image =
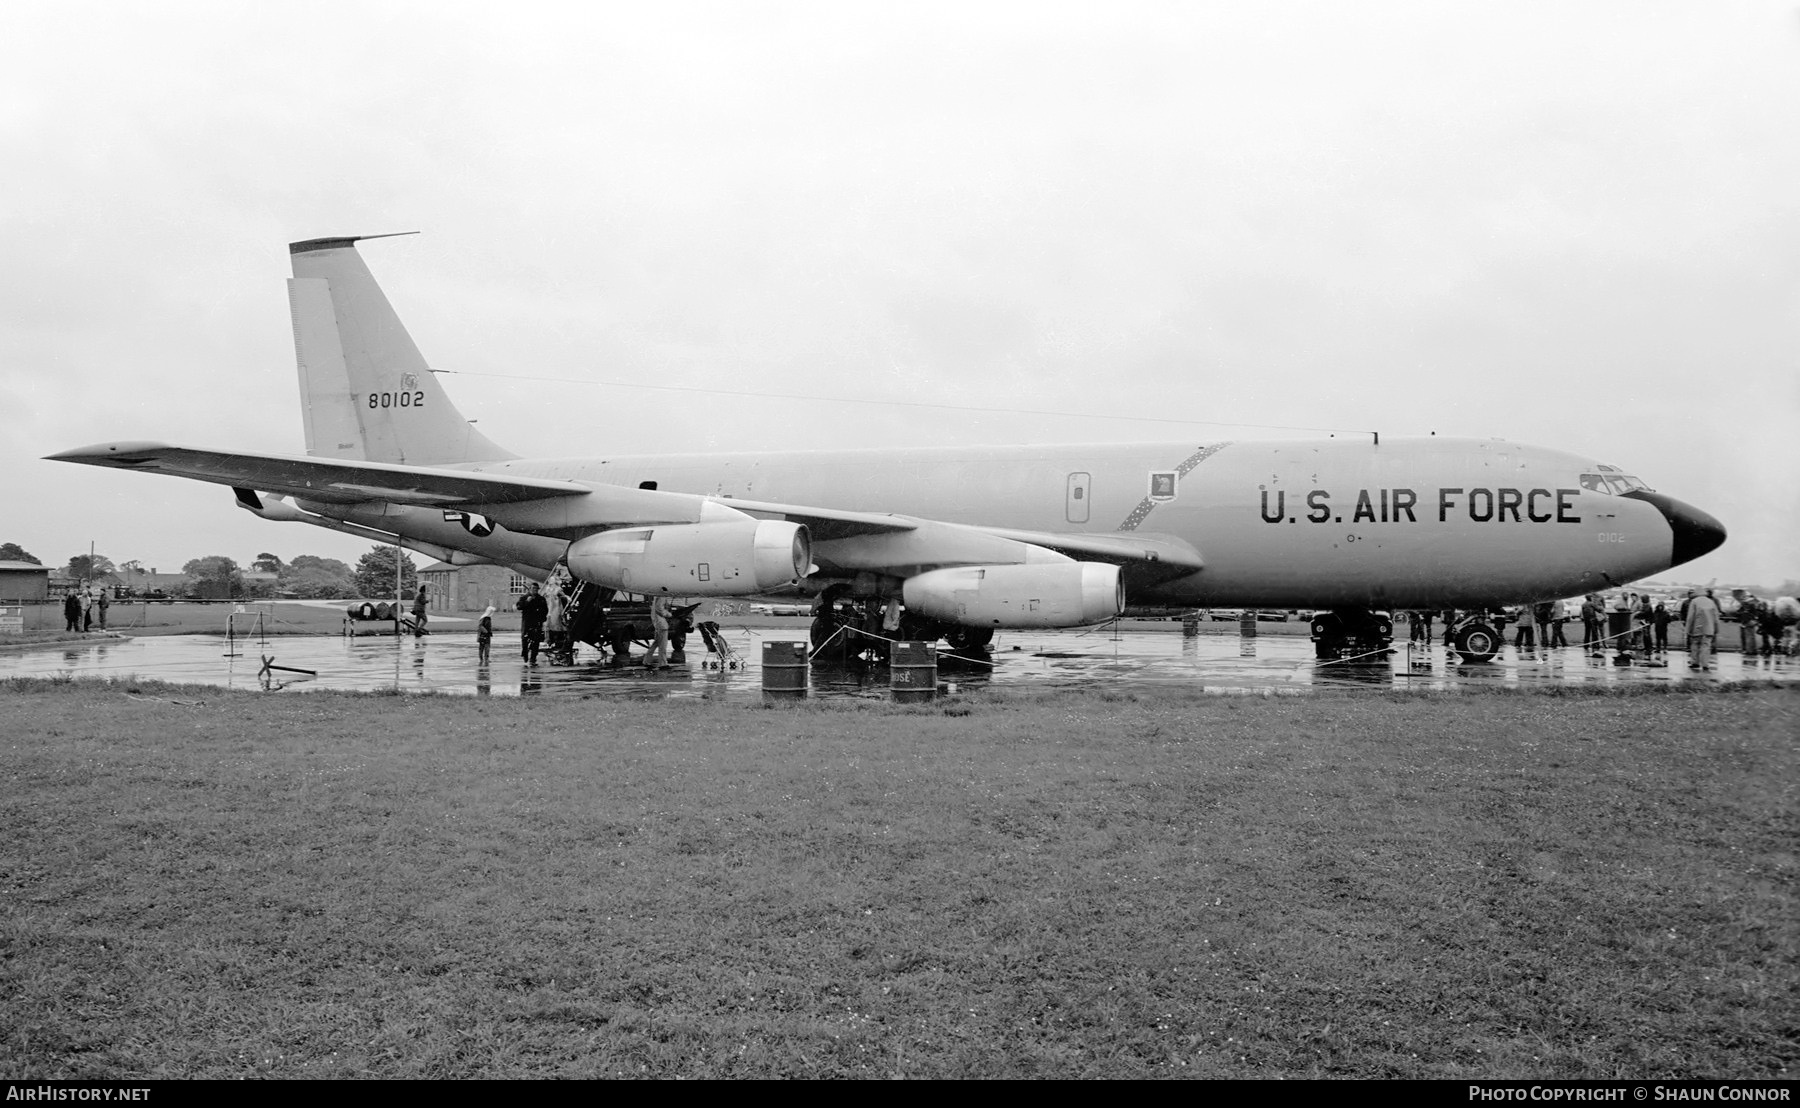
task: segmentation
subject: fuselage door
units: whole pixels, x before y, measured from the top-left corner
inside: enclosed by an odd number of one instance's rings
[[[1066,505],[1066,518],[1069,523],[1086,524],[1089,520],[1090,474],[1083,472],[1070,473],[1067,480]]]

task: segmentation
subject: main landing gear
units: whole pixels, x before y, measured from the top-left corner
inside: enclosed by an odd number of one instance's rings
[[[994,637],[994,627],[971,627],[958,625],[950,627],[946,632],[944,637],[952,650],[963,654],[972,654],[986,650]]]
[[[891,640],[933,642],[944,638],[953,654],[977,658],[990,647],[995,628],[956,625],[902,611],[897,629],[886,627],[886,603],[878,598],[851,598],[841,586],[826,589],[815,603],[810,635],[813,650],[835,661],[867,656],[876,661],[885,661]]]
[[[1317,613],[1310,623],[1316,658],[1322,660],[1336,660],[1342,658],[1362,659],[1386,651],[1392,642],[1392,623],[1388,617],[1378,612],[1359,609],[1345,609]]]

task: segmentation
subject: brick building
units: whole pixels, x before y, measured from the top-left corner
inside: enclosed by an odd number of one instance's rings
[[[419,580],[428,588],[428,611],[437,613],[481,612],[490,602],[499,610],[510,610],[516,597],[524,592],[526,579],[504,567],[489,565],[456,566],[440,561],[426,566],[418,571]]]

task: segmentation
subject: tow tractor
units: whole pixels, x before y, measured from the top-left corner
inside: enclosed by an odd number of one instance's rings
[[[1315,647],[1315,655],[1319,660],[1358,659],[1388,651],[1392,638],[1392,621],[1387,613],[1361,609],[1341,609],[1314,613],[1311,621],[1311,637]]]

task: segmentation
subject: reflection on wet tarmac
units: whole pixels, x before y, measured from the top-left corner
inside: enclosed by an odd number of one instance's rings
[[[1177,629],[1002,632],[985,658],[962,660],[946,653],[939,658],[939,685],[961,692],[992,686],[1095,687],[1134,684],[1174,685],[1209,694],[1281,694],[1323,689],[1440,690],[1505,687],[1668,685],[1737,683],[1792,684],[1800,674],[1800,659],[1719,655],[1713,673],[1692,673],[1678,651],[1668,663],[1618,665],[1611,656],[1589,656],[1579,648],[1520,653],[1510,646],[1490,664],[1467,665],[1440,647],[1400,643],[1386,656],[1319,663],[1305,637],[1180,636]],[[478,665],[472,637],[458,634],[400,641],[390,637],[280,636],[230,655],[224,636],[177,636],[118,639],[0,653],[0,676],[140,677],[178,683],[265,690],[390,690],[483,696],[598,695],[758,698],[762,641],[799,641],[803,628],[729,631],[728,640],[745,663],[741,669],[720,669],[696,648],[684,664],[661,671],[597,663],[589,651],[573,667],[531,666],[501,655],[489,665]],[[887,698],[889,673],[882,665],[814,664],[811,677],[814,696]]]

